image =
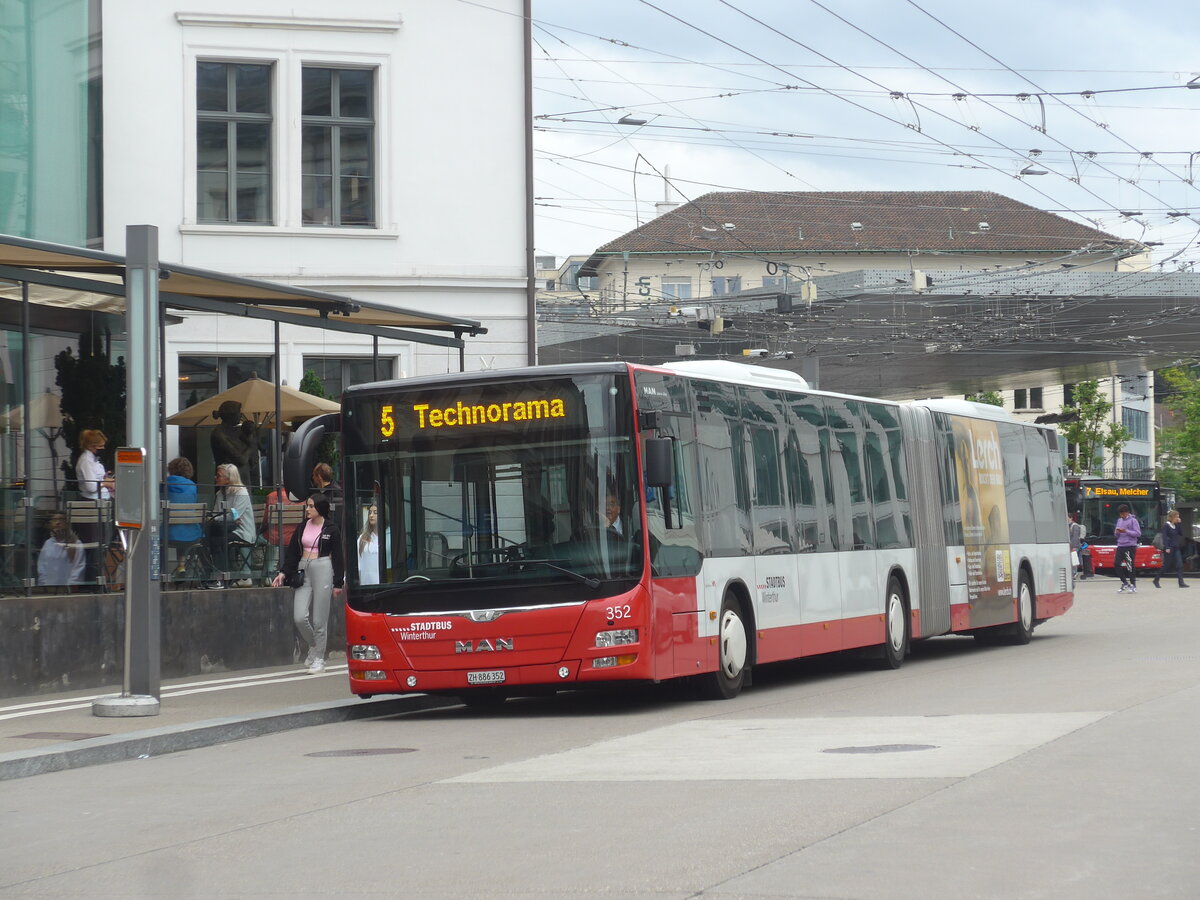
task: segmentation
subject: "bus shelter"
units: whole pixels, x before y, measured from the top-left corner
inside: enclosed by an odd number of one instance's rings
[[[56,586],[38,582],[38,561],[53,526],[65,526],[76,535],[86,530],[94,575],[83,585],[64,584],[57,592],[120,591],[126,581],[154,607],[157,592],[172,587],[170,579],[181,558],[166,551],[164,509],[158,502],[165,476],[166,423],[161,399],[167,396],[163,377],[167,326],[180,321],[179,313],[200,312],[273,323],[275,361],[280,359],[280,325],[289,325],[371,337],[374,369],[378,371],[380,338],[457,349],[460,368],[464,366],[465,339],[488,331],[479,321],[371,303],[311,289],[243,277],[158,260],[156,230],[151,226],[132,226],[127,230],[125,255],[0,235],[0,597],[53,592]],[[113,536],[112,505],[69,496],[64,486],[62,432],[64,425],[58,392],[48,389],[54,378],[51,354],[37,349],[44,337],[102,333],[125,333],[128,445],[145,447],[146,492],[151,540],[142,543],[146,559],[123,555]],[[274,424],[270,444],[277,492],[281,469],[283,409],[289,401],[282,393],[276,364]],[[85,384],[83,390],[104,390],[103,384]]]

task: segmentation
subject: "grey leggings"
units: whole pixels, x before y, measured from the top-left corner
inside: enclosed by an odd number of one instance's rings
[[[326,556],[310,560],[300,560],[299,569],[305,572],[305,583],[294,592],[294,623],[301,637],[310,647],[315,649],[317,657],[323,660],[327,654],[328,623],[333,589],[333,568],[331,558]]]

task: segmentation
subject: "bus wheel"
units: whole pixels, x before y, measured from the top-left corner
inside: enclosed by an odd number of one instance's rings
[[[1020,645],[1028,644],[1032,637],[1035,625],[1036,599],[1028,574],[1022,572],[1019,578],[1018,587],[1017,621],[1008,627],[1006,636],[1009,643]]]
[[[723,600],[718,629],[718,670],[701,677],[701,694],[708,699],[732,699],[740,693],[746,678],[749,641],[740,606],[735,598],[727,594]]]
[[[909,617],[905,595],[897,578],[891,577],[888,583],[885,599],[885,639],[880,663],[882,668],[897,669],[901,667],[909,649]]]

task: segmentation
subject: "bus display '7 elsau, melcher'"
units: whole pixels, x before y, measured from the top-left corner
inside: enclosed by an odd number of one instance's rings
[[[1028,643],[1037,624],[1069,610],[1074,597],[1061,460],[1055,431],[1017,421],[999,408],[960,401],[887,402],[811,390],[793,373],[732,363],[692,362],[656,366],[603,363],[417,378],[350,388],[340,415],[311,421],[297,431],[288,450],[289,489],[304,491],[312,452],[327,429],[342,431],[343,525],[349,547],[373,510],[378,551],[361,563],[348,551],[346,628],[351,692],[362,696],[419,691],[459,693],[469,702],[494,702],[512,692],[620,681],[693,680],[710,697],[734,697],[756,664],[864,647],[887,667],[900,667],[912,641],[948,634],[973,634],[978,640]]]

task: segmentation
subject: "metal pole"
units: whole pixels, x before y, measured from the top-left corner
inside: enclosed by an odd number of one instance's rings
[[[280,324],[277,319],[274,323],[274,375],[275,426],[272,438],[273,457],[274,493],[276,498],[275,521],[276,549],[276,568],[282,567],[283,546],[282,532],[283,524],[283,509],[287,496],[283,494],[282,481],[282,442],[281,397],[282,368],[281,360]]]
[[[525,164],[526,220],[525,225],[527,277],[526,294],[527,331],[527,365],[537,366],[536,294],[535,236],[534,231],[534,191],[533,90],[532,59],[532,0],[524,0],[523,9],[525,121]],[[465,372],[465,362],[462,358],[464,351],[460,347],[460,370]]]
[[[31,595],[34,582],[32,555],[33,515],[33,497],[36,493],[35,486],[32,476],[32,446],[31,439],[33,428],[30,389],[32,377],[29,282],[21,282],[22,311],[21,318],[22,337],[23,403],[24,426],[22,430],[24,443],[23,458],[25,491],[22,500],[24,509],[25,547],[25,563],[23,579],[27,596]]]
[[[155,226],[137,225],[126,227],[126,330],[128,335],[127,410],[127,438],[129,446],[145,448],[145,457],[141,477],[145,504],[141,534],[129,544],[125,565],[127,612],[126,631],[125,692],[117,697],[101,698],[93,702],[93,713],[98,716],[119,717],[158,715],[161,677],[161,567],[159,563],[161,505],[157,497],[161,455],[157,394],[159,353],[158,236]]]
[[[274,379],[275,425],[272,444],[273,460],[273,476],[274,489],[277,493],[281,488],[282,435],[281,410],[281,393],[280,389],[282,372],[281,361],[280,322],[274,321],[274,361],[275,375]]]

